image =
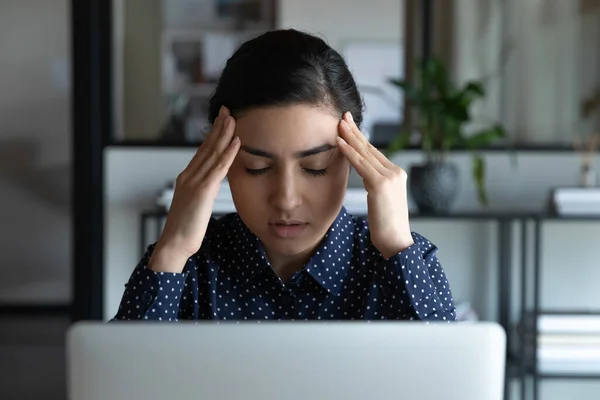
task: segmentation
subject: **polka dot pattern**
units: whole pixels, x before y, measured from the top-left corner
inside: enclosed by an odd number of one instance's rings
[[[190,320],[347,320],[359,319],[380,320],[425,320],[456,321],[454,301],[448,281],[436,255],[437,247],[423,236],[413,232],[414,245],[386,260],[371,243],[368,224],[365,219],[352,216],[343,207],[313,256],[306,265],[285,282],[276,275],[270,265],[261,242],[243,223],[236,213],[211,221],[201,249],[187,261],[182,273],[156,273],[146,267],[155,245],[149,246],[127,283],[115,320],[150,320],[167,321]]]

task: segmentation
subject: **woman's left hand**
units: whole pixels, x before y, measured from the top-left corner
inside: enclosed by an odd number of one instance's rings
[[[342,153],[348,160],[362,178],[367,193],[368,219],[372,243],[382,254],[387,259],[411,246],[414,242],[411,233],[407,197],[407,175],[404,170],[387,159],[380,151],[370,144],[354,122],[350,113],[346,112],[339,125],[338,147]]]

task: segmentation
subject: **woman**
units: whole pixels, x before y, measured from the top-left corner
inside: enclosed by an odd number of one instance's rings
[[[361,132],[362,102],[354,80],[341,56],[319,38],[294,30],[279,30],[264,34],[243,44],[228,61],[210,103],[211,132],[183,172],[177,178],[174,197],[163,232],[157,242],[149,247],[127,284],[116,319],[182,320],[217,319],[221,320],[322,319],[392,319],[455,320],[455,310],[450,288],[435,253],[437,248],[422,236],[410,230],[406,188],[407,174],[369,144]],[[351,167],[362,177],[368,194],[368,220],[350,216],[342,205]],[[224,177],[227,177],[237,212],[217,219],[210,218],[214,201]]]

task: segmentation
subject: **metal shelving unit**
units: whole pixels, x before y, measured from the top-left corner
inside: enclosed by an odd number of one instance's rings
[[[539,317],[545,315],[600,315],[600,308],[595,310],[589,309],[584,310],[576,309],[552,310],[542,308],[540,302],[542,289],[541,284],[542,267],[541,256],[541,251],[543,243],[542,226],[546,221],[560,222],[600,223],[600,216],[595,215],[589,216],[580,216],[562,217],[551,215],[540,215],[533,217],[529,223],[533,223],[533,263],[532,270],[533,278],[530,283],[529,274],[528,252],[528,219],[520,219],[521,259],[521,285],[520,289],[521,299],[520,317],[518,322],[521,326],[516,335],[518,340],[520,376],[521,382],[521,399],[539,399],[539,384],[541,380],[560,379],[600,379],[600,371],[596,374],[589,374],[562,372],[549,373],[540,371],[538,352],[538,340],[540,333],[538,325]],[[530,292],[533,298],[532,305],[528,306],[527,296]],[[529,327],[528,317],[533,322]],[[526,356],[528,351],[532,353],[530,357]],[[531,384],[528,389],[528,377]]]

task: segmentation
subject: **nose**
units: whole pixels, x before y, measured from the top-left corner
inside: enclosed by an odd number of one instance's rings
[[[276,208],[280,211],[287,212],[292,211],[302,204],[302,197],[299,182],[294,178],[293,173],[286,173],[280,172],[273,181],[272,184],[270,200],[272,206]]]

